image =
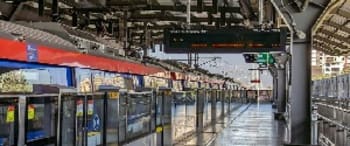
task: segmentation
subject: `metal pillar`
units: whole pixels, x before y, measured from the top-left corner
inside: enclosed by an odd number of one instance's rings
[[[277,69],[277,76],[276,81],[277,79],[277,85],[279,85],[275,88],[277,88],[277,104],[278,102],[277,106],[279,108],[277,108],[279,113],[283,113],[285,112],[286,104],[286,78],[285,69]]]
[[[224,118],[225,114],[225,91],[223,90],[221,90],[221,95],[220,93],[221,98],[220,96],[221,104],[221,118]]]
[[[276,76],[274,76],[273,79],[273,101],[276,108],[278,103],[277,104],[277,99],[278,95],[277,97],[278,91],[277,87],[278,89],[278,80]]]
[[[58,22],[59,14],[58,0],[52,0],[52,9],[51,7],[52,11],[52,15],[51,13],[52,17],[52,21],[56,22],[57,20]]]
[[[199,132],[203,132],[204,127],[204,123],[203,119],[204,115],[204,104],[205,92],[204,94],[205,90],[203,89],[199,89],[197,90],[197,94],[196,111],[196,131]]]
[[[212,123],[216,123],[216,113],[217,115],[216,109],[217,97],[216,99],[217,95],[216,90],[211,90],[211,117]]]
[[[303,144],[311,144],[311,98],[310,94],[311,68],[310,66],[311,62],[311,37],[312,26],[315,24],[316,20],[322,12],[324,8],[311,5],[307,5],[302,11],[296,11],[290,4],[286,4],[285,1],[275,0],[270,0],[274,7],[287,25],[291,34],[291,43],[290,45],[292,57],[291,62],[291,89],[288,109],[289,115],[288,121],[289,133],[290,136],[288,142],[292,144],[302,145]],[[322,1],[329,1],[327,0],[319,0]]]
[[[306,62],[310,62],[311,51],[309,47],[309,43],[302,44],[295,44],[292,50],[293,55],[292,56],[292,73],[291,84],[292,82],[290,105],[291,103],[291,114],[290,112],[291,118],[291,143],[300,144],[310,144],[311,140],[311,109],[310,86],[310,76],[311,74],[310,69],[310,65]]]

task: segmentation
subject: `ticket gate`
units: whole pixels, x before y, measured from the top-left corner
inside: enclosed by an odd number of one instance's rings
[[[18,144],[18,121],[19,123],[18,114],[18,105],[19,97],[14,96],[10,95],[0,95],[0,142],[0,146],[17,146]]]

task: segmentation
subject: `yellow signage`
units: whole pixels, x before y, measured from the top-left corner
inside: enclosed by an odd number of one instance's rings
[[[28,120],[33,120],[35,117],[35,109],[34,105],[28,105]]]
[[[163,131],[163,128],[160,126],[159,125],[156,129],[156,132],[159,133]]]
[[[8,123],[14,122],[15,118],[15,113],[14,115],[15,109],[15,107],[13,106],[8,106],[6,120],[7,124]]]
[[[109,98],[112,99],[118,99],[119,97],[119,92],[109,92],[108,95]]]

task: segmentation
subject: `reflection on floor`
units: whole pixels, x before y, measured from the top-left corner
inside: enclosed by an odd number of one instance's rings
[[[284,130],[283,126],[273,119],[273,110],[270,104],[262,104],[258,106],[255,104],[250,106],[238,114],[236,113],[242,110],[238,110],[231,114],[231,118],[226,125],[226,127],[218,134],[216,138],[211,145],[216,146],[242,146],[240,145],[249,146],[276,146],[283,145],[283,138]],[[236,114],[238,116],[232,116]]]

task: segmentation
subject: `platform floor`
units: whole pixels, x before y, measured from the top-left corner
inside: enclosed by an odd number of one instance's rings
[[[216,146],[276,146],[283,145],[284,133],[285,129],[283,125],[279,122],[275,120],[274,121],[273,110],[270,104],[262,104],[258,105],[254,104],[245,109],[241,109],[232,113],[229,122],[223,130],[219,132],[217,136],[211,145]]]

